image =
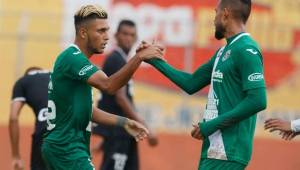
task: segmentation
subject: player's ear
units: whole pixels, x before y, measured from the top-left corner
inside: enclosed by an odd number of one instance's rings
[[[224,8],[223,11],[223,16],[225,19],[229,19],[228,18],[230,14],[230,10],[228,8]]]
[[[224,8],[223,10],[222,8],[221,21],[222,23],[226,25],[228,21],[230,13],[229,9],[228,8]]]
[[[87,32],[86,28],[82,27],[80,27],[79,30],[79,36],[83,39],[85,39],[87,36]]]

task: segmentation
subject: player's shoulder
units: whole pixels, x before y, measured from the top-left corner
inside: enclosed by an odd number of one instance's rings
[[[20,86],[25,85],[23,84],[27,81],[28,77],[29,76],[25,75],[21,77],[15,82],[14,86]]]
[[[84,55],[77,45],[73,44],[72,44],[64,50],[60,55],[60,57],[65,58],[71,58],[76,56],[77,57],[81,58],[85,58]]]
[[[262,53],[260,48],[256,41],[249,35],[250,36],[245,36],[241,38],[238,42],[235,43],[233,48],[231,48],[231,54],[232,54],[238,58],[240,58],[240,56],[257,56],[262,57]]]
[[[72,44],[63,51],[59,55],[56,60],[55,64],[54,69],[60,66],[63,66],[74,62],[78,60],[79,61],[83,60],[83,61],[87,60],[87,59],[83,53],[81,51],[77,45],[73,44]]]
[[[261,50],[257,42],[249,35],[250,36],[245,36],[241,39],[240,43],[237,44],[239,44],[238,47],[239,50],[250,51],[251,53],[251,50],[247,50],[247,49],[251,49],[256,50],[260,52]]]

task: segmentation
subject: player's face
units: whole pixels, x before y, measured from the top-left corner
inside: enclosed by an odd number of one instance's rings
[[[122,25],[119,31],[120,32],[117,32],[115,36],[119,47],[123,49],[126,53],[128,53],[136,41],[137,37],[136,28],[133,26],[126,25]]]
[[[224,16],[223,12],[225,12],[221,9],[220,4],[221,0],[220,0],[218,4],[216,10],[215,8],[216,13],[214,21],[215,29],[215,38],[219,40],[224,38],[225,37],[225,33],[226,31],[225,26],[222,19],[223,19],[223,14]]]
[[[87,49],[90,53],[95,54],[95,53],[98,54],[103,53],[108,40],[109,40],[109,36],[108,33],[109,27],[106,19],[97,19],[90,21],[87,26],[87,39],[86,41],[87,45]]]

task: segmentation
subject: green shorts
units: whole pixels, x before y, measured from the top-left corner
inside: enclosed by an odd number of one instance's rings
[[[244,170],[246,167],[246,165],[236,162],[223,160],[213,159],[201,159],[200,162],[198,169],[199,170]]]
[[[64,158],[68,156],[68,155],[63,156],[65,157],[60,157],[57,153],[53,152],[53,150],[49,144],[45,144],[45,142],[42,147],[42,156],[46,166],[48,170],[95,170],[94,166],[91,161],[89,157],[82,157],[74,160],[66,159]]]

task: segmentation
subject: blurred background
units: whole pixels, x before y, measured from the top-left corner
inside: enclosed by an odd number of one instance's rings
[[[22,76],[27,67],[34,66],[40,66],[51,71],[54,62],[58,54],[73,41],[74,35],[73,14],[84,4],[99,4],[108,10],[111,39],[106,51],[107,54],[116,45],[113,36],[118,22],[122,19],[133,19],[137,24],[139,41],[144,40],[152,41],[154,39],[167,47],[166,58],[168,62],[176,68],[191,72],[213,55],[216,49],[220,47],[225,42],[215,40],[213,22],[217,0],[58,0],[0,0],[0,74],[1,78],[0,89],[0,169],[11,169],[11,155],[7,128],[12,87],[15,81]],[[263,122],[268,118],[273,117],[282,118],[288,120],[300,118],[300,79],[299,75],[300,53],[300,0],[253,0],[252,13],[248,22],[247,30],[260,45],[263,51],[265,74],[268,90],[268,108],[258,115],[253,157],[248,169],[253,170],[279,169],[294,170],[300,169],[300,138],[290,142],[282,141],[277,134],[271,134],[263,130]],[[190,97],[177,88],[159,73],[147,64],[143,64],[134,75],[134,94],[139,112],[159,135],[160,142],[159,146],[153,149],[142,141],[140,150],[142,170],[185,170],[196,169],[200,158],[201,143],[188,136],[193,124],[201,120],[206,100],[207,88]],[[21,115],[21,154],[26,162],[26,169],[29,169],[29,159],[31,143],[31,136],[34,117],[31,110],[27,106]],[[92,61],[100,67],[105,55],[92,56]],[[93,162],[98,166],[101,158],[101,153],[94,156]],[[92,144],[100,140],[93,137]],[[98,92],[95,91],[95,100],[99,97]]]

